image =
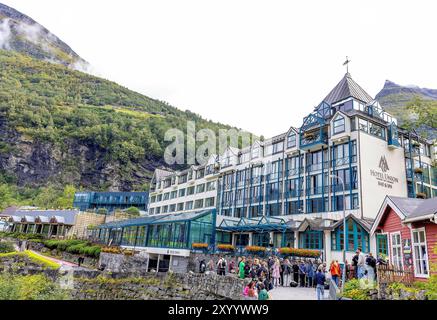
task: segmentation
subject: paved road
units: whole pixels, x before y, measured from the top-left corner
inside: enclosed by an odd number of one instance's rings
[[[286,287],[278,287],[268,292],[271,294],[272,300],[317,300],[316,292],[314,288],[302,288],[296,287],[298,288]],[[325,290],[325,300],[328,296],[328,290]]]

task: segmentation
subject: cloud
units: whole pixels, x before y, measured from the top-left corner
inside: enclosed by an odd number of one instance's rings
[[[11,31],[9,23],[9,19],[5,19],[0,25],[0,49],[10,50],[10,45]]]

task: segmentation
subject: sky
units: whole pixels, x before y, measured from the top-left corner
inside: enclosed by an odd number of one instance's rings
[[[341,79],[346,71],[343,65],[346,56],[350,57],[349,73],[370,95],[375,96],[382,88],[386,79],[405,85],[412,84],[429,88],[437,88],[437,43],[436,39],[437,21],[437,1],[373,0],[362,1],[324,0],[289,1],[269,0],[125,0],[121,1],[105,0],[0,0],[4,3],[30,16],[60,38],[92,65],[95,73],[153,98],[166,101],[178,108],[195,112],[206,118],[235,126],[268,138],[286,131],[292,126],[301,127],[303,117],[310,113]]]

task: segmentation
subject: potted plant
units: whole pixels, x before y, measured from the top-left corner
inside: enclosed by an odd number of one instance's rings
[[[235,251],[235,247],[233,245],[229,244],[219,244],[218,243],[217,248],[219,251],[223,251],[230,252]]]
[[[300,257],[317,258],[320,257],[321,253],[319,250],[303,249],[284,247],[283,248],[279,248],[279,253],[281,254],[293,256]]]
[[[423,169],[420,167],[418,167],[414,169],[414,173],[418,174],[422,174],[423,173]]]
[[[425,193],[421,192],[417,192],[416,194],[416,198],[422,199],[426,199],[427,197]]]
[[[208,249],[208,243],[193,243],[192,246],[193,249],[196,250],[204,250]]]
[[[247,252],[256,253],[264,253],[266,251],[266,247],[256,246],[246,246],[245,249]]]

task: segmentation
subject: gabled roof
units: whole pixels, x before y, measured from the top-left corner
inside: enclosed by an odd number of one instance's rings
[[[342,79],[332,90],[326,97],[323,101],[324,101],[331,105],[342,100],[352,97],[366,103],[369,103],[374,100],[371,96],[354,81],[351,77],[350,73],[346,73]]]
[[[369,219],[363,218],[365,219],[360,219],[353,214],[350,214],[346,216],[346,220],[350,218],[360,225],[368,232],[371,230],[373,219]],[[332,225],[331,226],[332,229],[335,229],[339,226],[343,224],[343,218]]]
[[[70,225],[75,225],[75,218],[78,213],[79,215],[79,210],[16,210],[11,217],[14,222],[20,222],[14,219],[14,218],[25,219],[25,222],[35,222],[35,218],[39,218],[41,222],[45,222],[48,220],[50,221],[53,217],[59,223]]]
[[[406,198],[391,196],[386,196],[371,229],[371,233],[375,232],[383,217],[388,207],[390,207],[399,217],[403,223],[430,219],[434,217],[437,213],[437,198],[424,199]]]

